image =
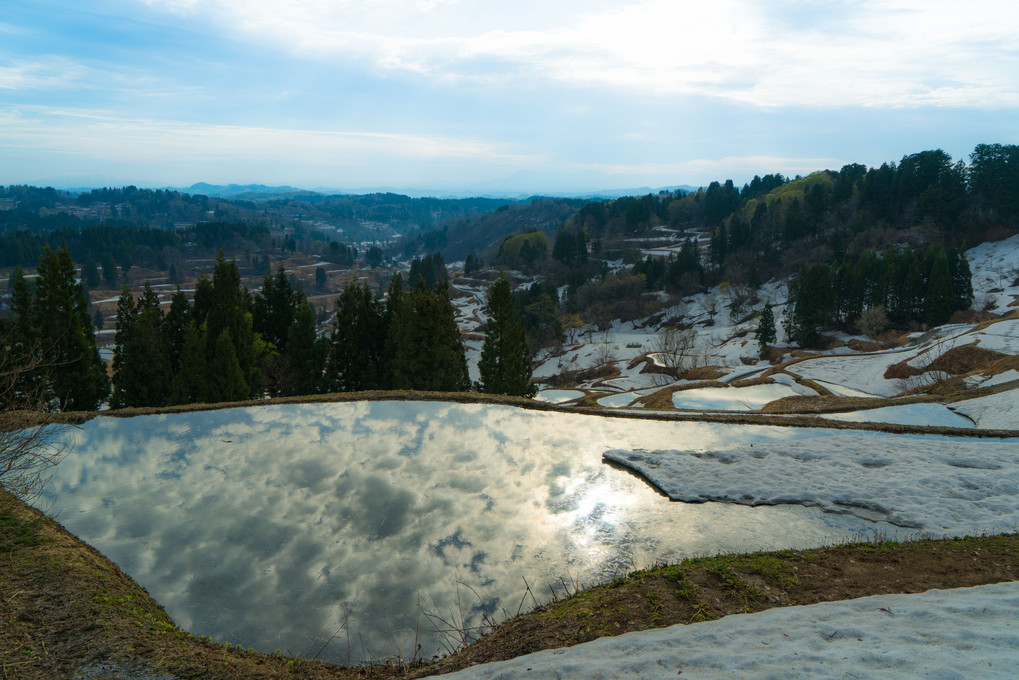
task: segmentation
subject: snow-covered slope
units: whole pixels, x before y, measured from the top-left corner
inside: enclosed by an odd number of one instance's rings
[[[1014,678],[1019,657],[1019,582],[943,591],[935,590],[920,594],[871,596],[854,600],[766,610],[760,613],[728,616],[719,620],[603,638],[567,649],[548,650],[501,662],[478,666],[440,677],[453,679],[528,680],[640,680],[652,678],[712,679],[881,678],[985,678],[990,680]]]
[[[762,375],[771,365],[759,358],[761,349],[755,337],[756,320],[735,320],[727,306],[726,285],[685,298],[661,312],[659,319],[681,319],[692,326],[695,341],[682,358],[683,367],[716,366],[715,386],[674,394],[672,408],[683,410],[758,410],[771,400],[766,396],[813,395],[814,391],[796,381],[815,380],[834,395],[860,397],[893,397],[940,376],[928,372],[920,377],[885,377],[891,367],[900,363],[922,369],[949,350],[967,345],[1019,356],[1019,319],[1003,318],[987,326],[952,324],[912,335],[903,346],[881,351],[860,353],[849,348],[850,335],[836,335],[842,345],[788,365],[786,372],[772,377],[777,386],[757,386],[757,392],[735,393],[717,385]],[[615,323],[606,331],[585,327],[575,333],[574,342],[557,351],[545,350],[539,357],[533,374],[538,381],[562,374],[603,366],[613,378],[596,377],[580,381],[574,388],[597,396],[599,404],[607,408],[630,408],[642,406],[634,401],[658,389],[681,386],[697,380],[675,380],[660,372],[648,372],[648,363],[656,363],[663,327],[645,319]],[[1019,235],[1003,241],[983,244],[966,253],[973,274],[974,308],[1005,317],[1017,309],[1019,274]],[[462,330],[477,339],[484,319],[484,285],[464,283],[458,285],[461,295],[457,300]],[[759,288],[759,299],[771,303],[777,320],[781,322],[787,310],[788,289],[785,281],[771,281]],[[891,422],[916,423],[916,410],[860,415],[861,420],[887,419]],[[972,425],[943,408],[931,424],[948,424],[963,427]],[[474,375],[481,340],[468,340],[468,354]],[[994,420],[981,411],[984,424]],[[780,327],[778,347],[785,347]],[[558,399],[557,395],[549,394],[547,400]]]

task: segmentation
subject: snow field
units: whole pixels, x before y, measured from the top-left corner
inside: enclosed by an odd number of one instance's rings
[[[975,428],[974,421],[955,412],[954,408],[934,403],[917,403],[862,410],[845,413],[831,413],[821,415],[826,419],[850,422],[870,422],[922,426],[937,426],[963,428]]]
[[[958,402],[952,405],[953,410],[972,419],[980,429],[1019,429],[1019,388],[997,394]],[[1019,443],[1015,448],[1019,451]]]
[[[670,678],[716,679],[737,677],[750,680],[837,677],[896,679],[905,677],[1014,679],[1019,656],[1019,583],[1012,582],[952,590],[933,590],[919,594],[879,595],[852,600],[774,609],[752,614],[731,615],[715,621],[683,625],[604,638],[570,648],[544,651],[506,661],[481,665],[440,677],[454,679],[527,680],[580,680]]]

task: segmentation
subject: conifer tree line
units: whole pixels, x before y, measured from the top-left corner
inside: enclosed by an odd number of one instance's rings
[[[112,367],[112,386],[97,349],[86,296],[66,247],[54,252],[46,248],[33,286],[19,269],[12,275],[12,314],[0,322],[1,349],[18,363],[35,367],[21,376],[20,393],[43,394],[53,410],[96,410],[108,399],[111,408],[162,406],[345,391],[388,390],[463,391],[476,388],[486,392],[532,395],[530,354],[507,281],[500,277],[489,296],[490,320],[483,353],[480,384],[472,385],[441,256],[415,262],[416,284],[406,291],[399,273],[392,279],[385,299],[361,282],[348,286],[339,297],[330,334],[318,336],[312,307],[281,266],[275,274],[266,273],[261,290],[252,295],[243,285],[236,264],[219,254],[211,276],[199,276],[192,301],[178,288],[165,312],[148,282],[137,299],[125,285],[118,301]],[[426,284],[426,276],[438,276],[434,286]]]
[[[807,346],[817,344],[823,331],[836,328],[861,330],[871,335],[889,326],[900,328],[930,327],[948,322],[954,311],[969,308],[973,299],[970,267],[962,251],[954,247],[948,249],[931,247],[925,252],[910,249],[890,249],[881,254],[866,252],[852,260],[846,259],[835,263],[814,265],[790,282],[790,295],[794,305],[786,323],[790,339]]]

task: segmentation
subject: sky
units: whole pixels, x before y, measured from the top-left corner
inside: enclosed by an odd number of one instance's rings
[[[0,184],[187,186],[195,182],[284,185],[355,192],[384,189],[442,194],[507,193],[583,193],[611,189],[697,185],[775,172],[792,176],[855,162],[874,165],[937,147],[964,161],[977,143],[1019,143],[1019,4],[1012,0],[949,0],[715,0],[710,3],[673,0],[152,0],[5,0],[0,20]]]

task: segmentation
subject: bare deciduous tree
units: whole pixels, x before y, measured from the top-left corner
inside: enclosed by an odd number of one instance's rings
[[[710,293],[703,298],[700,306],[704,313],[708,315],[709,319],[709,325],[714,325],[714,318],[720,310],[721,306],[721,302],[716,294]]]
[[[652,345],[652,350],[660,364],[664,366],[669,376],[677,379],[685,367],[696,344],[697,332],[692,329],[681,330],[673,327],[666,327],[656,335]]]
[[[60,435],[63,427],[55,424],[45,411],[41,387],[34,388],[24,378],[40,367],[39,353],[15,351],[7,336],[0,339],[0,487],[21,500],[33,500],[40,493],[51,469],[59,460],[66,448]]]
[[[593,355],[591,368],[598,368],[612,364],[617,361],[617,357],[614,347],[608,343],[607,339],[597,346]]]
[[[869,307],[862,312],[856,323],[857,328],[868,337],[875,338],[888,327],[888,320],[884,305],[878,305],[873,307]]]

